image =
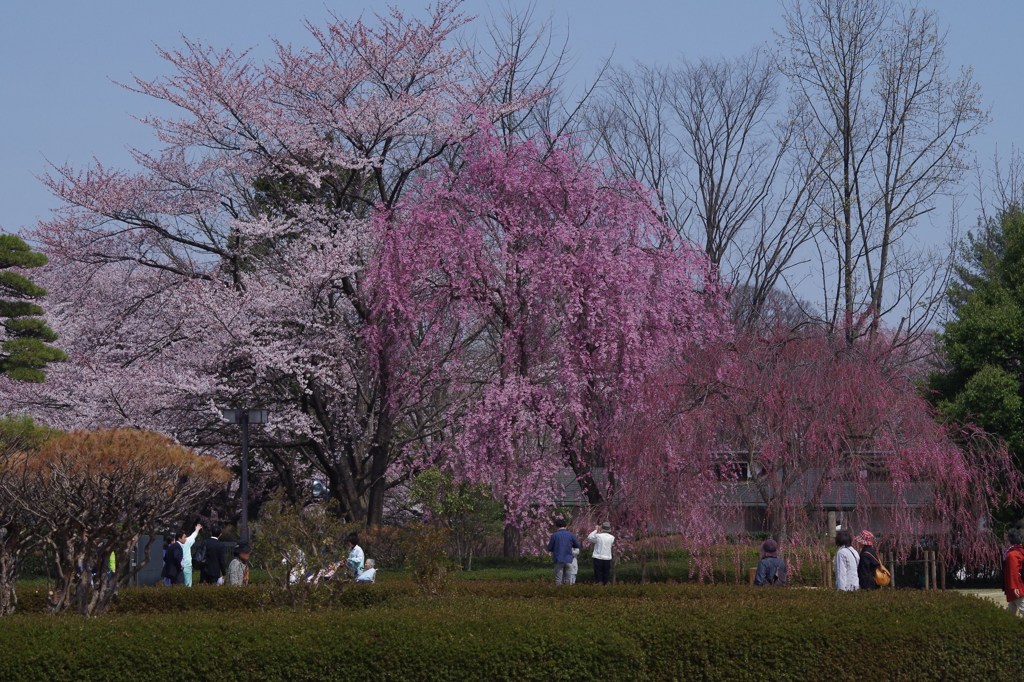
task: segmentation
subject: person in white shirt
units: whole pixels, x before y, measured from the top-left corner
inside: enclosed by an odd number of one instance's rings
[[[860,558],[859,554],[852,546],[852,539],[851,532],[845,528],[837,532],[835,539],[836,544],[839,548],[835,557],[834,568],[836,591],[859,591],[859,580],[857,568]]]
[[[350,575],[354,577],[363,571],[364,558],[364,553],[359,544],[358,534],[354,533],[350,533],[347,538],[351,548],[346,560],[346,566]]]
[[[356,578],[356,583],[374,583],[376,570],[374,560],[372,559],[366,559],[365,568]]]
[[[612,560],[611,548],[616,538],[610,533],[611,527],[609,522],[605,521],[588,535],[588,541],[594,545],[593,555],[593,564],[596,583],[607,585],[610,579]]]
[[[192,548],[202,527],[201,523],[197,523],[193,533],[185,538],[185,542],[181,542],[183,555],[182,565],[185,587],[191,587],[193,582]]]
[[[566,573],[566,578],[569,585],[575,585],[578,571],[578,557],[580,552],[580,548],[572,548],[572,561],[568,566]]]

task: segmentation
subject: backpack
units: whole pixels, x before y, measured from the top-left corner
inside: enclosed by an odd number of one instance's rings
[[[782,565],[781,559],[780,561],[769,562],[767,571],[766,572],[764,585],[771,586],[784,585],[785,583],[780,581],[779,570]]]
[[[207,543],[205,540],[196,550],[193,555],[193,565],[197,566],[201,568],[207,563]]]

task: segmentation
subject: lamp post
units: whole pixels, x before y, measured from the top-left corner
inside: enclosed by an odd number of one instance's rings
[[[267,410],[263,409],[250,410],[238,408],[222,409],[222,414],[225,420],[233,424],[239,424],[241,428],[241,470],[240,493],[241,501],[240,542],[250,543],[248,520],[248,482],[249,424],[265,424],[267,420]]]

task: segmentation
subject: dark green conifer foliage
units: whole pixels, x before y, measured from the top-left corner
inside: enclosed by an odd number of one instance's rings
[[[27,277],[11,270],[40,267],[48,261],[43,254],[33,251],[19,236],[0,234],[0,318],[6,331],[6,338],[0,345],[0,372],[18,381],[40,382],[45,379],[44,369],[48,363],[66,360],[66,353],[50,345],[58,336],[41,317],[43,310],[35,301],[46,295],[46,291],[34,283]]]

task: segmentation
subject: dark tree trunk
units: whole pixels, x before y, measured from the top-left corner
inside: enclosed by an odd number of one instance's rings
[[[17,598],[15,586],[20,566],[20,560],[0,547],[0,616],[10,615],[14,612],[17,602]]]
[[[61,613],[67,610],[71,605],[77,583],[80,578],[75,567],[84,565],[84,557],[73,550],[61,549],[59,540],[58,546],[54,553],[55,583],[53,590],[49,593],[47,601],[47,610],[52,613]]]
[[[366,521],[367,526],[379,525],[383,523],[384,509],[384,500],[388,488],[386,476],[390,460],[392,432],[390,421],[384,418],[378,431],[378,443],[371,448],[370,479]]]
[[[503,548],[503,556],[506,558],[519,558],[521,555],[521,533],[518,527],[511,524],[506,523],[503,535],[504,539]]]

